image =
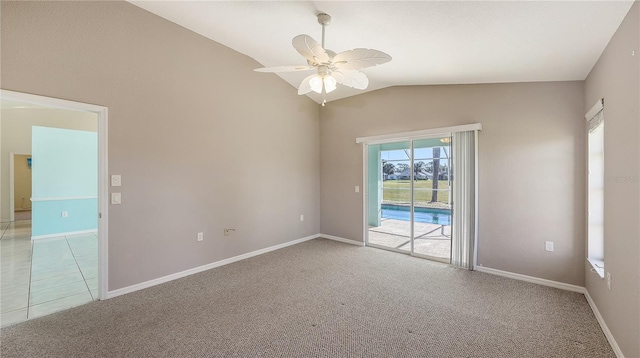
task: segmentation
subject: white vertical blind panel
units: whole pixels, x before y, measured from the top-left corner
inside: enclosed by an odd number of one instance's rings
[[[452,243],[452,265],[471,270],[474,266],[475,240],[475,206],[475,178],[476,174],[475,159],[475,131],[460,132],[453,133],[453,210]]]

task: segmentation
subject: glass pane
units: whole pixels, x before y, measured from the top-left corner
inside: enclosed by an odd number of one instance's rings
[[[367,164],[368,188],[368,244],[410,252],[411,247],[411,233],[410,216],[411,192],[410,171],[411,157],[409,141],[394,143],[368,146],[368,160]]]
[[[451,160],[450,137],[444,137],[414,141],[414,232],[414,253],[449,260],[451,255],[451,195],[450,166]]]

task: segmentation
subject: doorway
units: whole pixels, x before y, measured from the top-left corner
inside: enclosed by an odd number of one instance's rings
[[[366,208],[367,226],[365,232],[365,241],[368,246],[405,253],[447,263],[451,262],[451,255],[453,211],[452,204],[452,138],[450,133],[447,133],[401,141],[365,145],[366,159]]]
[[[99,299],[105,299],[107,295],[107,248],[108,232],[107,197],[107,111],[105,107],[10,91],[2,90],[2,124],[3,158],[9,146],[26,146],[32,152],[27,159],[11,153],[11,174],[7,164],[2,165],[3,179],[11,177],[11,191],[3,185],[0,205],[2,257],[2,327]],[[29,194],[25,191],[18,196],[19,187],[25,185],[25,180],[18,180],[17,165],[24,161],[32,174]],[[33,214],[31,220],[19,221],[18,209],[26,209],[27,200]],[[92,118],[92,129],[69,127],[70,123],[81,123],[87,118]],[[12,126],[29,118],[38,118],[23,128]],[[76,189],[86,184],[83,192],[70,192],[64,190],[72,187]],[[90,165],[91,176],[79,171],[85,165]],[[53,119],[57,114],[61,114],[60,125],[53,124]],[[68,178],[52,178],[62,172],[70,173]],[[81,142],[89,146],[90,150],[78,147]],[[79,183],[78,178],[88,179]],[[15,117],[12,123],[9,118]]]
[[[32,165],[32,158],[31,154],[22,154],[10,153],[9,157],[10,161],[9,165],[10,171],[10,199],[11,221],[20,221],[31,220],[31,195],[32,173],[31,169]]]

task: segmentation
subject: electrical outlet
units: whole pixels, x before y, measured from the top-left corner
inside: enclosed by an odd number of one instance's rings
[[[300,221],[304,221],[304,215],[301,214],[300,217]]]
[[[198,234],[197,232],[197,241],[203,241],[204,237],[203,236],[203,232],[199,232]]]
[[[230,236],[232,232],[236,231],[234,230],[236,229],[226,228],[224,230],[224,236]]]
[[[545,241],[545,250],[549,252],[553,252],[554,250],[554,243],[550,241]]]
[[[67,218],[68,216],[68,212],[66,211],[62,211],[61,213],[61,217],[63,218]]]
[[[607,283],[608,290],[611,290],[611,286],[612,280],[611,274],[612,273],[608,272],[606,273]]]

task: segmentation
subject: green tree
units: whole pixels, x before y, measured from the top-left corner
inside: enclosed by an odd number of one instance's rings
[[[395,169],[397,173],[401,173],[405,171],[411,167],[408,164],[404,163],[400,163],[396,165],[396,169]]]
[[[386,162],[383,166],[383,173],[388,175],[393,174],[394,174],[396,168],[394,164],[393,163]]]

